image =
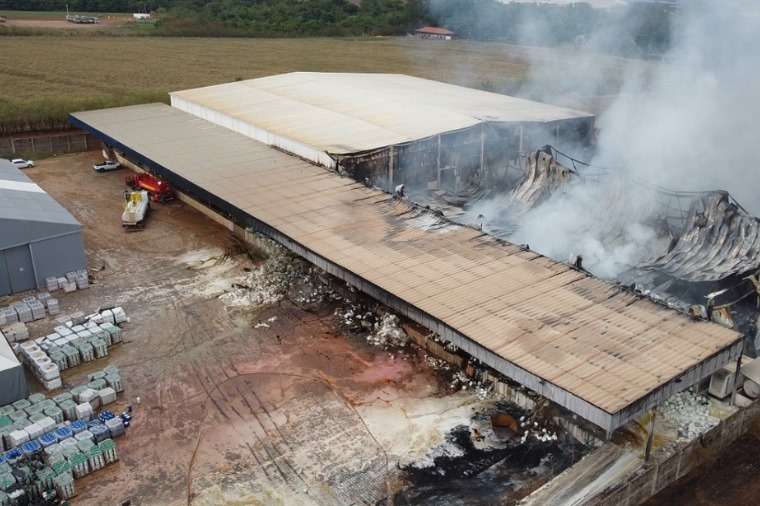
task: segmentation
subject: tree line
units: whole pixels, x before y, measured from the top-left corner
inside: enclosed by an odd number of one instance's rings
[[[71,12],[129,12],[158,11],[158,20],[151,32],[158,35],[249,36],[327,36],[394,35],[407,33],[424,24],[445,26],[464,38],[479,40],[497,40],[523,44],[551,46],[562,44],[591,45],[610,52],[629,55],[661,54],[669,45],[674,6],[660,3],[635,3],[611,9],[597,9],[588,4],[505,3],[500,0],[362,0],[358,2],[346,0],[0,0],[0,9],[47,10],[65,10],[67,3]]]

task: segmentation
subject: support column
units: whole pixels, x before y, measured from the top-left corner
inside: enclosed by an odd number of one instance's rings
[[[441,188],[441,137],[440,133],[437,137],[437,184],[439,191]]]
[[[394,175],[395,153],[395,147],[390,145],[389,151],[388,174],[388,186],[389,184],[388,191],[393,194],[394,188]]]
[[[653,408],[651,412],[650,427],[646,445],[645,456],[645,461],[649,461],[651,455],[651,451],[653,442],[655,426],[656,414],[656,408]]]
[[[485,156],[485,123],[481,123],[480,140],[480,176],[482,179],[484,174]]]
[[[733,386],[731,398],[731,403],[730,401],[731,406],[735,406],[739,380],[741,368],[743,352],[744,348],[742,345],[742,352],[739,356],[737,360],[734,376]]]

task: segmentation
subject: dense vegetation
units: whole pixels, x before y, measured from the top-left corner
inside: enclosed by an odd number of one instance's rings
[[[558,5],[554,4],[507,3],[498,0],[195,0],[0,0],[0,9],[64,10],[67,4],[72,12],[94,11],[113,12],[158,11],[158,22],[149,30],[140,32],[158,35],[240,36],[340,36],[405,34],[424,24],[436,24],[450,28],[465,38],[480,40],[498,40],[522,44],[552,46],[563,44],[588,45],[618,54],[633,55],[659,54],[668,47],[672,14],[674,7],[658,3],[636,3],[612,9],[595,9],[586,3]]]
[[[160,16],[156,29],[162,35],[289,36],[317,36],[384,35],[402,34],[414,29],[427,19],[425,6],[422,0],[364,0],[358,5],[347,0],[218,0],[204,1],[198,0],[185,0],[175,3]]]
[[[177,2],[171,0],[0,0],[0,10],[48,11],[66,11],[67,5],[71,12],[142,12],[146,10],[153,10],[160,7],[167,7]]]

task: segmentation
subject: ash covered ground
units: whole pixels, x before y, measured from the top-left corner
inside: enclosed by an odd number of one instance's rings
[[[119,222],[123,176],[118,173],[91,176],[96,154],[79,154],[44,160],[28,174],[82,222],[93,278],[92,287],[61,298],[62,311],[90,310],[106,303],[123,305],[131,317],[124,343],[92,368],[112,363],[121,369],[127,402],[134,404],[134,423],[119,445],[120,463],[77,482],[80,504],[100,504],[130,500],[140,504],[372,504],[392,499],[401,504],[508,503],[528,494],[582,455],[584,450],[542,419],[496,399],[487,385],[412,346],[401,319],[263,239],[253,251],[231,237],[226,230],[181,203],[157,206],[143,232],[124,235]],[[77,368],[63,374],[66,383],[81,382],[90,368]],[[509,429],[491,427],[491,415],[501,415]],[[80,191],[85,182],[91,190],[85,195]]]

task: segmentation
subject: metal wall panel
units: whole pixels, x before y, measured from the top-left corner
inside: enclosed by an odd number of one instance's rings
[[[2,251],[0,251],[0,296],[9,295],[11,292],[10,280],[7,268],[5,257],[5,253]]]
[[[60,277],[66,273],[86,268],[86,261],[81,232],[73,233],[39,241],[30,244],[35,267],[37,286],[41,287],[45,286],[45,279],[50,276]]]
[[[5,253],[6,264],[10,280],[11,291],[15,293],[36,288],[36,284],[34,270],[31,253],[28,245],[7,249]]]

